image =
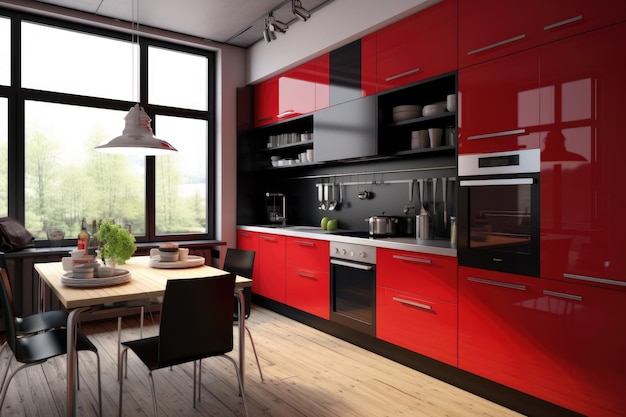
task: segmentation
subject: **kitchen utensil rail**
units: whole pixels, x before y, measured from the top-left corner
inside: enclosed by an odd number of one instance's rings
[[[454,169],[455,171],[457,167],[453,165],[446,166],[431,167],[417,168],[412,168],[392,170],[374,171],[353,172],[349,173],[340,173],[324,174],[312,175],[295,177],[289,178],[293,180],[312,179],[322,179],[334,177],[343,177],[361,175],[389,174],[400,173],[407,173],[428,171],[443,170],[449,170]],[[360,183],[363,184],[371,184],[371,182]]]

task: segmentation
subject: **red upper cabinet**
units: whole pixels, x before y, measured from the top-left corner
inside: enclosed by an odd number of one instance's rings
[[[541,116],[542,133],[541,194],[541,277],[574,280],[595,285],[606,285],[616,288],[626,288],[626,257],[623,250],[626,227],[623,216],[626,199],[624,191],[624,98],[626,94],[626,79],[623,73],[624,55],[615,52],[624,48],[620,45],[626,37],[626,22],[568,38],[542,47],[541,52],[542,107]]]
[[[309,61],[278,76],[278,112],[276,116],[278,121],[285,120],[294,117],[313,112],[316,108],[316,66],[314,61]]]
[[[315,110],[326,108],[330,105],[330,65],[329,54],[327,53],[315,59],[314,58],[315,74]]]
[[[373,34],[367,35],[361,39],[361,82],[362,96],[369,96],[377,93],[377,34],[375,31]]]
[[[376,33],[377,45],[377,69],[376,74],[378,92],[398,87],[448,72],[453,71],[457,68],[457,0],[445,0],[398,22],[380,30]]]
[[[274,123],[277,121],[278,107],[278,99],[279,87],[278,78],[275,77],[255,85],[254,94],[254,121],[255,127],[259,127]]]
[[[525,149],[536,149],[540,147],[539,135],[537,129],[539,122],[540,101],[539,52],[535,49],[529,50],[460,70],[458,77],[459,142],[458,146],[459,154],[465,154],[506,151]]]

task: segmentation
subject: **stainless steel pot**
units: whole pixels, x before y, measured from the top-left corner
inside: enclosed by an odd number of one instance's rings
[[[384,215],[378,216],[372,216],[367,219],[369,226],[369,236],[374,237],[388,237],[395,236],[397,233],[398,218]]]

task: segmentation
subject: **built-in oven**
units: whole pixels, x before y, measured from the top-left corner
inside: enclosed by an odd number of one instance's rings
[[[331,291],[331,302],[330,321],[339,324],[369,335],[375,336],[376,284],[375,262],[376,258],[376,248],[372,246],[338,242],[330,242],[330,269]]]
[[[458,229],[457,257],[459,265],[539,277],[540,267],[540,225],[539,221],[540,211],[539,197],[540,153],[539,149],[487,154],[458,155],[459,188]]]

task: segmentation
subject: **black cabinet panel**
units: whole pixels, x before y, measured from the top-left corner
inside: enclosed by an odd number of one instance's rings
[[[330,52],[330,106],[361,97],[361,41],[360,39]]]

